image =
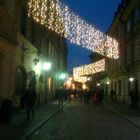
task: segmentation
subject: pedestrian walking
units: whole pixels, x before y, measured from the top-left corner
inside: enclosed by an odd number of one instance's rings
[[[56,93],[55,93],[58,100],[58,106],[61,107],[63,106],[63,102],[64,94],[64,89],[62,88],[58,89],[56,89]]]
[[[130,96],[131,104],[131,108],[138,108],[139,97],[139,93],[134,89],[132,89],[129,94]]]
[[[93,93],[92,100],[93,100],[93,104],[97,105],[98,103],[98,93],[96,89]]]
[[[104,93],[103,89],[100,89],[98,93],[98,100],[99,104],[102,104],[103,99],[104,95]]]
[[[24,99],[26,111],[26,119],[29,120],[31,116],[32,113],[32,118],[36,117],[35,116],[35,107],[34,109],[36,98],[36,93],[35,89],[32,89],[34,88],[30,85],[29,85],[27,90],[25,92]]]
[[[116,99],[116,94],[114,90],[112,89],[110,92],[110,96],[112,101],[115,101]]]

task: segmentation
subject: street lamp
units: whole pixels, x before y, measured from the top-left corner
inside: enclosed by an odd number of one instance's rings
[[[105,83],[108,85],[111,83],[108,81]]]
[[[91,81],[92,79],[93,78],[89,77],[88,76],[87,81]]]
[[[100,83],[97,83],[97,86],[100,86]]]
[[[43,69],[43,70],[47,71],[51,69],[51,63],[49,62],[45,62],[42,67]]]
[[[59,78],[63,80],[66,78],[66,73],[61,73]]]
[[[133,76],[132,78],[131,76],[129,79],[130,82],[133,82],[134,80]]]

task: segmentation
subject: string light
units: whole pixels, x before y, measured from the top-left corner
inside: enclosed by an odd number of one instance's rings
[[[86,82],[87,80],[87,75],[91,75],[99,72],[105,71],[105,59],[103,59],[94,63],[92,63],[88,65],[86,65],[79,67],[74,68],[73,71],[74,80],[80,82]]]
[[[38,22],[43,25],[47,28],[55,32],[61,36],[67,38],[70,42],[81,46],[93,51],[114,59],[118,59],[119,55],[118,47],[119,45],[117,41],[98,30],[83,20],[70,9],[69,7],[58,0],[29,0],[28,5],[28,13],[29,17],[31,17],[37,22]]]

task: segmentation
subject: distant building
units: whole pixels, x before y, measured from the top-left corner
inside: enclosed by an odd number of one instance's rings
[[[112,89],[114,89],[117,95],[118,102],[119,101],[124,103],[130,103],[130,98],[129,93],[134,87],[140,95],[140,1],[138,0],[122,0],[122,2],[118,7],[118,9],[114,16],[114,18],[110,27],[107,32],[107,36],[108,35],[118,40],[119,44],[119,50],[120,54],[119,59],[115,60],[114,59],[106,58],[106,79],[110,80],[106,84],[105,81],[102,83],[102,77],[99,77],[101,83],[105,85],[103,90],[107,90],[109,96],[111,88]]]
[[[93,63],[94,63],[103,59],[105,59],[105,71],[100,72],[90,75],[87,76],[91,79],[87,81],[87,83],[91,89],[95,90],[96,88],[100,88],[104,89],[105,96],[106,95],[107,95],[109,91],[108,84],[109,79],[108,78],[107,67],[106,62],[107,64],[107,59],[104,55],[103,57],[102,55],[95,52],[92,52],[89,56],[92,64]]]
[[[116,13],[115,14],[114,19],[107,33],[108,34],[112,36],[118,40],[120,45],[119,49],[120,53],[120,56],[118,60],[112,60],[108,61],[108,66],[112,66],[108,71],[110,82],[110,89],[114,88],[116,92],[118,100],[122,102],[130,103],[129,102],[129,93],[132,88],[135,88],[139,93],[140,91],[140,1],[138,0],[123,0],[121,4],[120,4]]]
[[[13,100],[14,104],[18,106],[24,91],[29,83],[36,89],[38,96],[38,102],[44,102],[54,97],[54,92],[57,87],[61,85],[58,77],[60,73],[67,70],[67,46],[64,38],[61,37],[55,33],[47,29],[39,24],[35,22],[27,16],[27,5],[24,0],[5,0],[0,2],[0,60],[0,99],[9,98]],[[52,65],[50,71],[46,71],[42,69],[43,65],[46,61],[50,61]]]

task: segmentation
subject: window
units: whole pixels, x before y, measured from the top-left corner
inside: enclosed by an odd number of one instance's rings
[[[127,32],[129,32],[131,28],[131,20],[128,20],[127,25]]]
[[[118,31],[118,38],[121,38],[121,26],[119,26]]]
[[[137,36],[139,35],[137,35],[134,40],[134,60],[138,60],[139,59],[140,51],[140,38]]]
[[[140,13],[139,15],[139,11],[138,7],[135,11],[134,16],[134,23],[138,23],[137,22],[139,19]]]
[[[127,50],[126,48],[127,52],[127,64],[131,64],[132,57],[131,59],[132,55],[131,54],[131,48],[130,44],[131,43],[127,44]]]
[[[22,34],[25,35],[26,33],[26,12],[25,8],[22,7],[21,11],[20,20],[20,29]]]

